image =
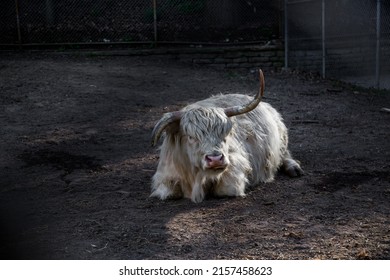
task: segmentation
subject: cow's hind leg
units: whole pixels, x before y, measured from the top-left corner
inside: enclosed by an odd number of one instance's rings
[[[297,177],[303,175],[304,173],[299,163],[291,157],[291,155],[289,151],[287,151],[283,159],[282,167],[285,173],[291,177]]]

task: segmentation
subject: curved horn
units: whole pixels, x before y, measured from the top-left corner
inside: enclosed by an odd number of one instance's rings
[[[230,107],[225,109],[225,114],[229,117],[230,117],[242,114],[249,112],[255,108],[260,102],[263,96],[264,92],[265,83],[264,81],[264,77],[263,73],[261,69],[259,69],[260,88],[258,93],[256,95],[252,101],[247,104],[238,106]]]
[[[155,146],[159,140],[162,133],[166,128],[168,125],[175,121],[180,120],[183,114],[181,111],[176,111],[164,114],[162,118],[158,121],[153,130],[152,135],[152,146]]]

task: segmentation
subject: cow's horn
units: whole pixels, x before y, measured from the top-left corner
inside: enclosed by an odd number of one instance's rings
[[[158,121],[153,130],[152,135],[152,146],[155,146],[159,140],[163,131],[165,130],[167,126],[173,122],[180,120],[183,114],[181,111],[176,111],[164,114],[162,118]]]
[[[249,112],[255,108],[260,102],[263,96],[264,92],[265,83],[264,81],[264,77],[263,73],[261,69],[259,69],[260,88],[258,93],[256,95],[252,101],[247,104],[238,106],[230,107],[225,109],[225,114],[229,117],[230,117],[242,114]]]

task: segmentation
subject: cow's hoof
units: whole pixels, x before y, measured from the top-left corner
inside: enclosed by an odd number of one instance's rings
[[[290,158],[284,160],[283,168],[286,174],[291,177],[298,177],[304,175],[304,172],[300,166],[300,164],[295,160]]]

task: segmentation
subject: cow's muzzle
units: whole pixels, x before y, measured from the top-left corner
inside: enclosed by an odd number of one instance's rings
[[[210,155],[207,155],[205,156],[206,168],[211,169],[224,169],[228,166],[227,165],[225,158],[223,154],[214,154]]]

